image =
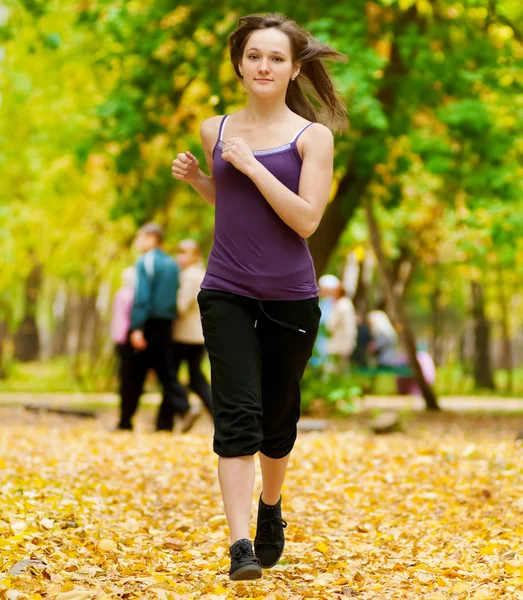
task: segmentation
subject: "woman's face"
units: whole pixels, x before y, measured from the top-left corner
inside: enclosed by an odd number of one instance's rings
[[[298,70],[298,65],[293,63],[292,59],[291,46],[288,36],[280,30],[275,28],[256,30],[248,39],[240,65],[240,71],[242,72],[245,89],[261,96],[268,96],[285,92],[291,78]]]

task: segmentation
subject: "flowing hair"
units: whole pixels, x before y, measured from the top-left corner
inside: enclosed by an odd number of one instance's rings
[[[300,62],[301,66],[298,78],[289,82],[286,95],[286,104],[293,111],[309,121],[322,123],[332,130],[342,130],[346,125],[346,108],[336,92],[330,75],[323,62],[325,60],[346,61],[346,56],[319,41],[295,22],[278,13],[265,14],[267,15],[255,14],[241,17],[235,31],[229,36],[229,48],[231,61],[238,78],[242,78],[239,67],[248,40],[253,31],[271,28],[277,28],[287,35],[290,41],[293,62]],[[319,104],[319,110],[314,104]]]

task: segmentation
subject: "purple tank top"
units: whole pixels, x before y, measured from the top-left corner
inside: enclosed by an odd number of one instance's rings
[[[221,122],[218,139],[213,152],[213,174],[216,184],[216,205],[214,242],[202,288],[229,292],[260,300],[300,300],[318,296],[318,290],[314,266],[306,241],[282,221],[250,178],[222,159],[221,154],[224,144],[222,137],[228,114]],[[254,156],[281,182],[293,192],[298,193],[302,162],[296,143],[302,132],[313,123],[309,123],[298,132],[290,142],[282,146],[265,150],[253,151]]]

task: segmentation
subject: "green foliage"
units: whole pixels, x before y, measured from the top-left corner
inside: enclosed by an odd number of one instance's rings
[[[335,185],[349,173],[351,187],[342,199],[342,214],[369,193],[380,202],[387,255],[393,260],[404,252],[416,266],[409,301],[420,322],[430,317],[430,293],[437,280],[443,289],[442,309],[463,322],[468,302],[463,287],[473,277],[482,276],[491,291],[489,309],[494,311],[496,278],[487,275],[502,268],[509,295],[518,289],[523,267],[521,232],[523,99],[521,3],[515,0],[461,2],[414,0],[345,1],[341,3],[272,1],[262,0],[254,7],[240,0],[217,4],[196,0],[185,5],[167,0],[96,0],[76,4],[61,0],[9,0],[0,33],[5,49],[0,77],[0,167],[3,173],[0,194],[0,318],[15,329],[23,313],[23,285],[35,262],[42,264],[49,297],[62,285],[82,294],[95,293],[104,281],[115,287],[119,271],[131,262],[130,242],[136,225],[154,217],[167,226],[169,248],[187,234],[198,239],[208,252],[212,241],[213,212],[188,186],[171,178],[170,165],[176,153],[188,149],[204,162],[199,140],[199,124],[205,118],[239,109],[246,99],[229,64],[226,42],[240,15],[256,11],[282,11],[348,57],[348,63],[331,65],[336,85],[348,107],[350,126],[336,138]],[[365,244],[366,228],[359,213],[342,238],[332,265],[343,263],[343,255],[357,244]],[[332,382],[331,389],[350,389],[350,383]],[[522,320],[515,309],[513,328]]]
[[[344,415],[351,414],[355,409],[354,400],[362,395],[362,388],[356,384],[348,368],[342,369],[336,369],[332,363],[317,365],[309,364],[302,380],[302,411],[307,413],[321,405],[329,413]]]

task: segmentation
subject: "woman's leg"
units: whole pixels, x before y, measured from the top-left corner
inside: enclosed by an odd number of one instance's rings
[[[243,457],[227,458],[219,457],[218,469],[219,479],[226,516],[230,531],[231,545],[240,539],[250,538],[250,521],[255,478],[254,456],[245,456]]]
[[[303,301],[279,302],[265,302],[264,307],[266,314],[258,324],[262,354],[262,394],[264,439],[260,449],[260,463],[262,468],[263,488],[258,507],[257,530],[254,544],[256,555],[264,568],[271,568],[277,564],[283,552],[285,544],[284,530],[287,524],[282,517],[281,492],[291,451],[295,443],[300,412],[300,381],[312,352],[318,329],[320,313],[316,300],[312,299]],[[293,330],[283,324],[293,325]]]
[[[254,555],[249,530],[254,484],[254,456],[258,451],[263,440],[261,394],[261,355],[255,323],[257,310],[256,301],[227,293],[202,290],[198,296],[206,347],[211,363],[211,378],[214,424],[214,450],[219,457],[218,475],[232,543],[230,550],[231,558],[230,579],[256,579],[261,576],[261,565]]]
[[[281,497],[281,490],[284,482],[286,471],[290,456],[290,453],[285,457],[278,459],[273,459],[266,456],[260,452],[259,457],[262,475],[262,493],[261,498],[264,504],[269,505],[276,505]]]

